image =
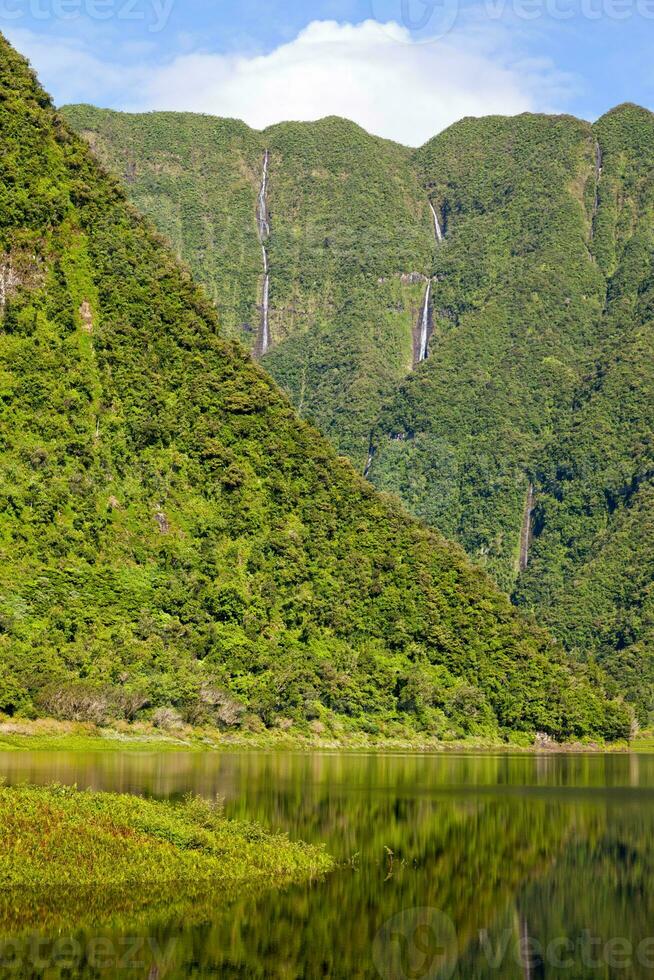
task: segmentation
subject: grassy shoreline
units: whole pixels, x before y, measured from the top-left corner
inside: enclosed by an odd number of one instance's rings
[[[0,931],[73,925],[126,918],[131,922],[142,916],[169,914],[172,907],[201,918],[248,889],[279,887],[317,879],[333,869],[334,861],[322,848],[290,841],[285,835],[269,833],[257,825],[225,818],[220,804],[193,797],[175,804],[110,793],[99,793],[55,785],[48,787],[0,787]]]
[[[336,738],[274,730],[261,733],[223,733],[215,729],[196,729],[188,727],[174,733],[161,731],[145,724],[121,725],[101,728],[88,723],[62,722],[44,719],[43,720],[0,723],[0,751],[85,751],[168,752],[185,751],[203,752],[256,751],[390,751],[445,754],[453,752],[484,752],[549,753],[654,752],[654,733],[644,732],[632,742],[601,743],[595,742],[562,743],[542,742],[531,744],[479,738],[447,742],[416,737],[376,737],[359,734]]]

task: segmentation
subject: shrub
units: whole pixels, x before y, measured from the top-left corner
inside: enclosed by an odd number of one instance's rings
[[[182,717],[178,711],[171,707],[159,707],[153,713],[152,718],[152,722],[154,726],[164,731],[173,731],[179,729],[183,724]]]
[[[106,724],[111,715],[111,700],[105,689],[83,682],[74,682],[63,685],[53,685],[40,692],[37,699],[37,706],[45,714],[59,720],[79,722],[91,722],[98,725]]]

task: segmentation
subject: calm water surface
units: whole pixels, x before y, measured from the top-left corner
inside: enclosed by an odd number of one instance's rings
[[[323,843],[344,865],[324,882],[241,899],[193,927],[173,917],[153,925],[151,933],[103,932],[105,959],[97,956],[97,935],[43,936],[38,960],[22,946],[0,950],[1,976],[52,977],[147,977],[376,978],[572,978],[654,977],[654,755],[439,756],[324,754],[94,754],[0,753],[0,774],[10,783],[76,783],[81,787],[137,793],[159,798],[176,798],[190,792],[224,797],[228,814],[257,820],[294,838]],[[130,956],[129,942],[147,941]]]

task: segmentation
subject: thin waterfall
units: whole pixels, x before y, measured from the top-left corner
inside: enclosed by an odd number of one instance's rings
[[[443,240],[443,236],[438,215],[430,199],[429,204],[433,217],[435,233],[437,241],[440,244]]]
[[[267,268],[267,261],[265,268],[266,268],[263,291],[263,307],[262,326],[261,349],[261,355],[266,354],[270,347],[269,311],[269,301],[270,277]]]
[[[262,243],[269,237],[270,232],[270,228],[268,220],[267,199],[267,191],[269,164],[270,155],[267,149],[264,157],[262,181],[259,194],[258,203],[257,216],[259,228],[259,236]]]
[[[529,564],[529,553],[530,549],[533,513],[535,508],[535,492],[533,484],[530,484],[528,489],[521,533],[520,549],[519,568],[520,572],[525,572]]]
[[[519,919],[520,945],[520,954],[523,971],[524,980],[531,980],[533,974],[532,969],[532,953],[530,945],[530,940],[527,921],[525,917],[521,915]]]
[[[271,339],[269,323],[269,303],[270,283],[269,264],[266,243],[270,235],[270,226],[268,218],[267,193],[270,154],[267,149],[264,156],[262,180],[257,205],[257,218],[259,237],[262,249],[264,276],[262,303],[262,316],[261,331],[258,346],[258,352],[261,357],[268,352],[271,344]]]
[[[430,307],[432,284],[431,277],[427,282],[427,287],[421,315],[420,328],[420,336],[419,341],[417,363],[420,363],[427,359],[428,355],[430,324]],[[443,243],[443,236],[438,214],[431,200],[428,197],[428,202],[433,218],[435,236],[438,244]]]
[[[431,282],[429,278],[423,308],[421,322],[420,342],[419,346],[418,359],[419,363],[425,360],[428,355],[430,316]]]
[[[600,203],[600,186],[603,170],[603,154],[600,142],[595,142],[595,189],[593,211],[590,233],[591,242],[595,236],[596,224]]]

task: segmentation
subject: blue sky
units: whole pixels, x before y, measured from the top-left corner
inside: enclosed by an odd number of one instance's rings
[[[323,0],[68,0],[0,0],[0,29],[29,57],[56,102],[82,101],[129,110],[175,108],[238,116],[259,127],[287,118],[314,118],[333,113],[349,116],[376,133],[416,145],[461,116],[491,112],[566,111],[591,119],[622,101],[635,101],[654,109],[654,0]]]

